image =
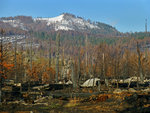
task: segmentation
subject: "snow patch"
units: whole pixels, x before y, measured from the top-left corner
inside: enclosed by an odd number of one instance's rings
[[[19,21],[21,20],[1,20],[2,22],[10,24],[12,27],[19,27],[23,30],[27,30],[24,25],[24,24]]]
[[[35,18],[34,21],[40,20],[38,21],[44,21],[48,22],[47,25],[49,25],[51,23],[61,22],[63,19],[64,15],[61,15],[56,17],[50,18]]]
[[[60,30],[67,30],[65,31],[71,30],[80,29],[84,30],[89,28],[92,29],[100,29],[98,26],[88,22],[88,21],[85,20],[80,18],[70,16],[63,14],[61,15],[56,17],[50,18],[34,18],[35,23],[37,21],[43,21],[47,22],[47,26],[53,25],[55,30],[57,31]]]
[[[68,31],[69,30],[73,30],[73,29],[66,26],[56,26],[55,29],[56,31],[60,30],[64,30]]]

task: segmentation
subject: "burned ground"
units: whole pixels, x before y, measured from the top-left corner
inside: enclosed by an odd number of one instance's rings
[[[25,113],[29,112],[38,113],[71,113],[69,112],[78,113],[86,113],[90,112],[95,113],[103,113],[101,112],[110,113],[131,113],[135,112],[140,113],[148,113],[150,110],[150,91],[148,87],[142,90],[132,89],[134,88],[126,89],[119,89],[113,88],[109,91],[105,90],[98,92],[96,90],[96,86],[93,90],[93,88],[82,88],[74,90],[73,89],[73,88],[69,86],[68,88],[56,90],[48,90],[46,87],[47,91],[39,91],[39,93],[36,92],[24,93],[24,96],[17,100],[11,100],[4,102],[0,106],[0,111],[2,112],[15,113],[21,113],[25,112]]]

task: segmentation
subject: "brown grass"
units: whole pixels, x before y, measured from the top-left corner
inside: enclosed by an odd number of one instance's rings
[[[79,105],[80,101],[80,99],[75,97],[75,98],[69,100],[69,102],[63,107],[74,107],[78,105]]]

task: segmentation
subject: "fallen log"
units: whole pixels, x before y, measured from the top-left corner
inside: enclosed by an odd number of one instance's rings
[[[49,87],[45,90],[47,91],[56,90],[60,90],[70,87],[72,87],[72,84],[49,84]]]
[[[68,93],[70,94],[66,93],[51,93],[50,96],[52,96],[54,98],[60,98],[64,100],[67,100],[68,98],[81,97],[81,98],[93,96],[94,95],[98,95],[102,93],[99,92],[95,92],[93,93]]]

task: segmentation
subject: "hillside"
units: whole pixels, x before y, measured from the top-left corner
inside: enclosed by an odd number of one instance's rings
[[[72,14],[64,13],[56,17],[50,18],[34,18],[27,16],[6,17],[4,17],[0,18],[0,28],[2,28],[6,29],[7,34],[21,34],[32,30],[34,32],[55,32],[59,31],[66,32],[72,32],[78,34],[84,34],[86,33],[91,34],[95,36],[107,36],[107,35],[111,36],[115,36],[121,33],[115,29],[115,28],[107,24],[106,24],[99,22],[93,22],[90,20],[86,20],[80,17],[74,15]]]

